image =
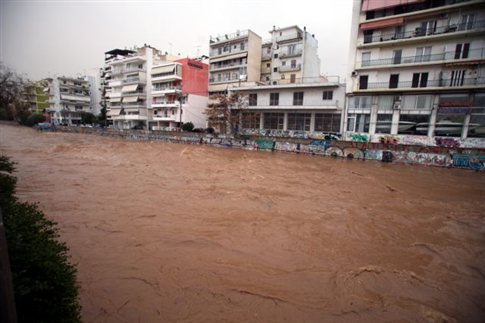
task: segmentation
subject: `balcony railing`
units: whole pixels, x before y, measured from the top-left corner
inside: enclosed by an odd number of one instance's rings
[[[424,29],[420,27],[415,28],[415,30],[397,33],[396,32],[390,33],[386,33],[379,35],[364,35],[364,44],[383,42],[398,40],[402,40],[421,37],[426,37],[443,34],[448,34],[457,32],[470,31],[485,29],[485,20],[481,20],[479,21],[470,22],[462,23],[451,23],[448,25],[434,28],[430,28]]]
[[[296,71],[301,69],[301,64],[297,64],[295,65],[290,65],[280,66],[279,69],[280,72],[292,71]]]
[[[302,33],[298,32],[294,32],[296,33],[291,33],[289,34],[276,37],[276,42],[281,42],[296,39],[302,39]]]
[[[436,62],[443,61],[450,61],[468,59],[485,59],[485,48],[478,48],[469,50],[467,57],[456,58],[456,52],[452,51],[434,54],[401,57],[399,58],[391,58],[379,59],[363,61],[359,62],[360,67],[384,66],[389,65],[409,64],[418,63]]]
[[[225,65],[211,67],[210,71],[215,71],[228,69],[232,69],[239,68],[246,65],[246,63],[231,63],[229,64],[223,64]]]
[[[138,77],[134,78],[130,78],[123,80],[122,81],[123,84],[134,83],[143,83],[146,81],[144,80],[143,80]]]
[[[270,53],[264,52],[262,54],[262,60],[270,60],[272,57],[271,51]]]
[[[368,83],[366,88],[359,88],[359,90],[386,89],[401,89],[405,88],[414,89],[423,89],[436,87],[443,88],[450,88],[470,86],[485,86],[485,77],[476,77],[478,78],[450,79],[429,80],[426,82],[426,86],[420,86],[420,84],[413,83],[412,81],[404,81],[392,84],[391,85],[389,81],[385,82],[376,82]]]
[[[214,44],[215,43],[228,41],[240,38],[247,37],[248,35],[248,30],[244,30],[242,31],[238,31],[234,33],[222,35],[223,36],[211,36],[210,39],[210,44]]]
[[[138,90],[138,91],[122,92],[121,95],[124,96],[142,95],[144,95],[147,93],[143,90]],[[111,97],[113,97],[112,95]]]
[[[121,74],[125,73],[141,71],[144,71],[144,68],[135,67],[132,67],[128,68],[116,68],[110,73],[113,75]]]
[[[236,48],[229,46],[227,50],[226,51],[222,50],[219,54],[219,51],[217,50],[211,50],[210,54],[211,58],[213,58],[221,56],[229,55],[246,52],[248,50],[245,46],[242,50],[240,46],[239,46]]]
[[[293,57],[302,55],[302,49],[296,49],[298,50],[291,51],[287,51],[279,54],[279,57],[282,58]]]
[[[152,88],[152,91],[155,92],[172,91],[181,91],[181,86],[171,86],[167,87],[162,87],[158,88],[156,87]]]
[[[216,78],[211,78],[209,79],[209,83],[217,83],[230,82],[239,81],[243,82],[247,81],[244,79],[240,79],[240,77],[238,76],[236,77],[221,77],[220,79]]]

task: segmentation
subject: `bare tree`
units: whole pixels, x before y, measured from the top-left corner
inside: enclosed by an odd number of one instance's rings
[[[229,134],[236,132],[240,129],[243,112],[248,108],[248,101],[247,96],[238,92],[234,92],[228,95],[220,94],[212,95],[210,98],[210,102],[205,112],[208,118],[209,126],[217,129],[220,133]]]
[[[29,83],[2,63],[0,63],[0,119],[15,120],[21,122],[25,121],[30,114],[29,108],[29,104],[25,99],[24,95]]]

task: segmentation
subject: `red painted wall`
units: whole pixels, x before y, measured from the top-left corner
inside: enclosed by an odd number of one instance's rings
[[[186,58],[175,61],[182,64],[182,92],[185,94],[191,94],[203,96],[208,96],[208,65],[199,61],[187,58]]]

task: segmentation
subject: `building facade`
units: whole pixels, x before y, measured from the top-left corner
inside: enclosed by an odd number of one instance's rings
[[[234,88],[231,90],[246,95],[248,99],[247,106],[242,113],[241,122],[241,133],[288,137],[305,137],[322,138],[330,134],[340,134],[342,125],[342,115],[345,104],[345,88],[343,84],[328,82],[308,83],[280,85],[265,85],[250,87]]]
[[[261,68],[261,74],[260,81],[269,85],[320,82],[320,60],[318,56],[318,42],[313,35],[306,31],[306,26],[303,30],[296,26],[288,26],[290,27],[280,28],[273,27],[271,33],[271,39],[264,41],[262,45]]]
[[[383,135],[400,136],[408,142],[422,142],[433,143],[437,137],[445,136],[464,141],[471,138],[484,138],[485,134],[485,5],[483,1],[469,0],[460,1],[452,0],[355,0],[353,11],[347,92],[347,102],[344,128],[348,137],[355,133],[369,135],[371,140],[376,140]]]
[[[77,78],[63,77],[46,78],[44,81],[46,85],[44,93],[49,96],[49,106],[47,109],[51,122],[57,125],[72,125],[81,124],[81,116],[83,112],[93,113],[93,108],[91,104],[90,91],[90,83],[86,78],[82,77]]]
[[[207,105],[208,77],[208,66],[199,61],[190,59],[181,59],[146,45],[144,47],[133,50],[125,50],[115,49],[105,53],[105,66],[103,70],[101,85],[103,93],[102,102],[106,102],[108,121],[116,128],[125,129],[173,130],[180,127],[182,123],[191,121],[197,127],[206,127],[206,122],[202,114]]]
[[[261,37],[250,30],[246,30],[215,37],[210,37],[209,50],[209,93],[212,94],[224,92],[230,87],[245,85],[253,85],[260,80],[261,64]]]

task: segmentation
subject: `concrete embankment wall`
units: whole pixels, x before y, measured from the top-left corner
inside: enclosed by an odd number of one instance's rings
[[[468,168],[476,170],[485,170],[485,149],[419,145],[407,145],[391,143],[373,143],[369,142],[313,139],[282,138],[254,136],[215,136],[208,134],[185,132],[147,131],[73,127],[57,127],[55,131],[74,133],[94,134],[114,138],[139,141],[160,141],[172,143],[197,144],[202,144],[227,148],[235,148],[253,150],[277,151],[337,157],[365,160],[374,160],[389,162],[447,167]]]

